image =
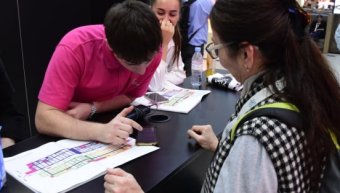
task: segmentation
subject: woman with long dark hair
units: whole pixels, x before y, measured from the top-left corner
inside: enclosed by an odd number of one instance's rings
[[[219,141],[214,136],[210,126],[195,126],[187,133],[206,148],[217,152],[207,173],[207,177],[203,186],[203,192],[318,192],[320,187],[327,159],[335,147],[330,136],[330,131],[340,139],[340,89],[335,77],[329,65],[315,44],[305,30],[309,20],[308,16],[295,0],[218,0],[210,15],[213,32],[213,39],[214,45],[207,49],[213,54],[218,54],[222,65],[230,71],[244,86],[241,97],[236,106],[236,110]],[[229,136],[230,129],[238,118],[248,111],[265,104],[270,104],[275,102],[287,102],[296,106],[299,111],[302,127],[298,128],[284,121],[264,116],[256,117],[239,126],[234,140]]]
[[[231,117],[220,139],[216,137],[210,125],[196,125],[188,130],[188,135],[199,143],[202,147],[215,153],[202,188],[202,192],[264,193],[283,192],[319,192],[326,165],[330,154],[336,150],[331,134],[340,140],[340,92],[339,85],[329,65],[318,48],[307,33],[305,29],[309,21],[309,17],[299,5],[293,0],[217,0],[210,16],[213,34],[213,43],[206,49],[213,58],[219,57],[222,65],[239,81],[244,85],[240,98],[235,107],[235,112]],[[244,114],[263,105],[273,104],[278,102],[288,104],[298,111],[298,120],[302,123],[298,126],[289,121],[264,115],[254,117],[238,125],[236,132],[233,128]],[[106,183],[105,188],[109,191],[121,186],[120,179],[112,177],[117,176],[126,180],[124,185],[129,184],[137,190],[133,192],[141,192],[140,188],[132,176],[119,169],[111,170],[105,177]]]
[[[181,49],[181,39],[179,27],[178,23],[180,16],[181,0],[151,0],[150,3],[153,11],[159,20],[161,26],[163,42],[162,43],[162,60],[151,81],[149,87],[150,91],[158,91],[162,89],[167,82],[177,85],[182,83],[186,77],[184,69],[184,64],[182,60],[180,51]]]

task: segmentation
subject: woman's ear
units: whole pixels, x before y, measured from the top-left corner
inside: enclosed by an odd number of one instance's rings
[[[255,46],[247,42],[246,42],[241,43],[241,44],[243,48],[241,50],[241,54],[240,61],[244,68],[247,72],[251,71],[254,66],[255,48],[256,50]]]

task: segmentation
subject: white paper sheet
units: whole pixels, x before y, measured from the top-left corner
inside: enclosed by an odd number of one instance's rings
[[[160,148],[153,146],[135,146],[135,140],[130,138],[129,145],[122,147],[116,147],[111,145],[87,141],[78,141],[66,139],[55,142],[51,142],[43,145],[35,149],[27,151],[12,157],[5,158],[5,169],[9,174],[35,192],[52,193],[65,192],[89,181],[99,176],[104,174],[107,168],[113,168]]]

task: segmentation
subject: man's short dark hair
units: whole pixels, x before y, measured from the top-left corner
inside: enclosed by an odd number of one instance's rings
[[[159,21],[149,6],[141,2],[132,0],[128,0],[124,2],[116,5],[107,12],[104,22],[106,37],[110,46],[115,54],[120,58],[132,64],[138,65],[146,61],[150,61],[155,53],[159,51],[162,41],[162,36]]]

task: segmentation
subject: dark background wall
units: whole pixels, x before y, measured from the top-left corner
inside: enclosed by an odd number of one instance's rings
[[[25,127],[20,131],[23,136],[27,136],[31,133],[28,128],[29,123],[29,119],[27,117],[28,112],[26,105],[27,105],[26,100],[24,71],[22,66],[23,60],[21,52],[21,48],[20,33],[18,21],[18,15],[16,1],[8,0],[2,0],[0,3],[0,41],[0,55],[3,60],[5,64],[5,67],[12,81],[13,85],[16,90],[14,97],[14,99],[21,113],[25,115]],[[9,92],[7,91],[0,91],[1,92]]]
[[[37,98],[47,65],[55,47],[65,33],[78,26],[87,25],[97,23],[102,23],[106,12],[113,3],[123,1],[107,0],[32,0],[0,0],[0,55],[4,62],[6,68],[16,90],[14,98],[17,105],[18,110],[25,115],[25,128],[20,129],[20,134],[26,137],[29,137],[36,134],[34,119],[37,102]]]

